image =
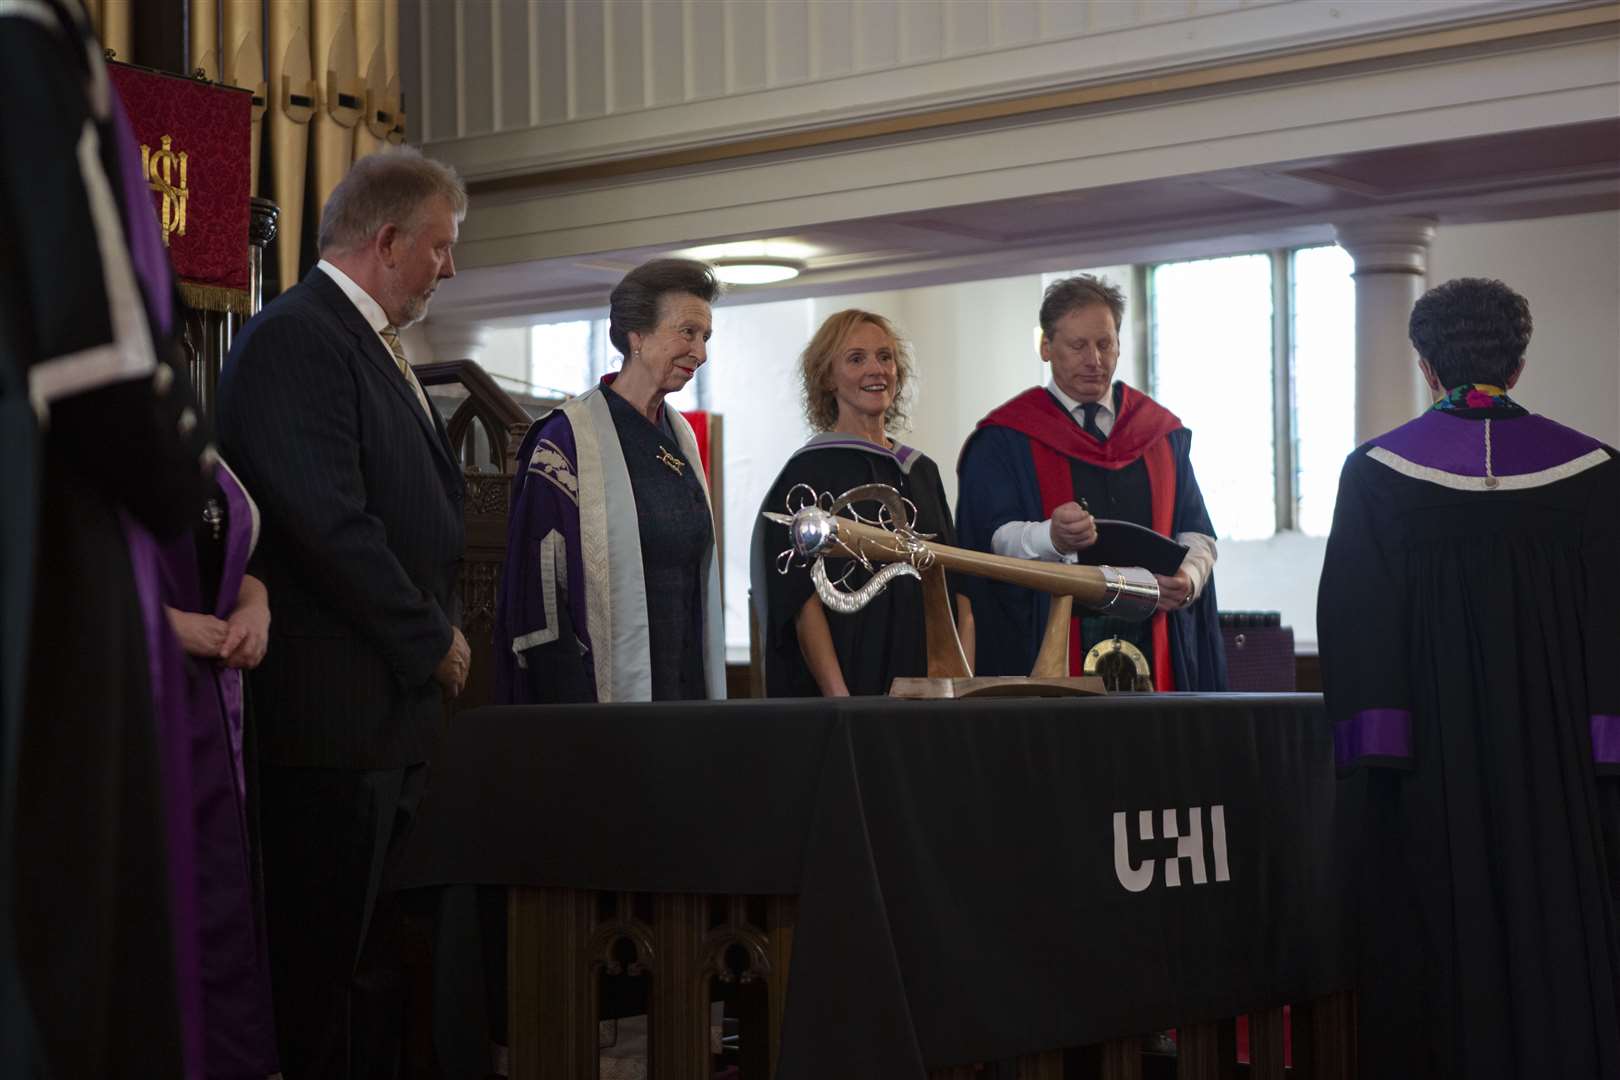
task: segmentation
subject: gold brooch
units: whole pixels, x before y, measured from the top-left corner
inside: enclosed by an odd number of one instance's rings
[[[659,446],[657,459],[678,476],[682,476],[687,463],[681,458],[671,453],[666,447]]]

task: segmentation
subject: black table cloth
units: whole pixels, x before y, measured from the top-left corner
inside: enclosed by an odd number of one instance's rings
[[[395,883],[399,887],[468,883],[726,894],[799,894],[799,912],[777,1078],[919,1079],[929,1067],[1003,1058],[1227,1016],[1345,989],[1346,977],[1331,833],[1334,790],[1332,739],[1316,695],[1153,695],[1065,699],[758,701],[480,709],[456,717]]]

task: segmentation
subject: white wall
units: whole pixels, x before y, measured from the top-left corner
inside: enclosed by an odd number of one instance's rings
[[[1463,276],[1498,278],[1527,298],[1535,323],[1524,375],[1511,395],[1524,406],[1614,445],[1620,445],[1620,213],[1608,212],[1533,220],[1441,227],[1431,250],[1428,280],[1431,285]]]
[[[768,491],[792,449],[801,445],[811,434],[800,404],[798,355],[818,324],[805,300],[750,305],[720,306],[715,311],[714,333],[703,374],[711,401],[746,402],[748,407],[721,406],[724,448],[723,485],[726,633],[730,661],[747,662],[748,620],[749,543],[755,518]]]
[[[974,426],[991,408],[1044,378],[1033,335],[1041,291],[1040,276],[1035,275],[885,293],[894,300],[876,310],[891,316],[911,341],[917,377],[917,390],[910,413],[911,429],[901,439],[934,458],[953,506],[957,495],[955,465],[959,449]]]

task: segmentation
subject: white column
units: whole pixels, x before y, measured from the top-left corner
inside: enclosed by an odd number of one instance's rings
[[[1432,402],[1406,331],[1413,305],[1426,289],[1427,253],[1436,231],[1433,219],[1404,217],[1351,223],[1336,227],[1337,241],[1355,260],[1356,304],[1356,367],[1355,438],[1359,444],[1411,420]]]

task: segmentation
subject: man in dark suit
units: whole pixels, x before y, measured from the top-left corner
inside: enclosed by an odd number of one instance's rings
[[[385,870],[419,803],[446,696],[461,692],[470,656],[453,610],[452,592],[463,547],[463,480],[442,424],[405,361],[397,332],[422,317],[438,281],[455,273],[451,253],[466,206],[464,187],[451,169],[408,149],[362,158],[335,189],[321,215],[319,265],[245,326],[220,377],[218,418],[223,451],[262,509],[259,573],[275,599],[275,636],[251,683],[262,764],[260,801],[273,992],[284,1073],[288,1077],[392,1077],[398,1072],[401,1038],[400,912],[395,899],[380,892]]]

